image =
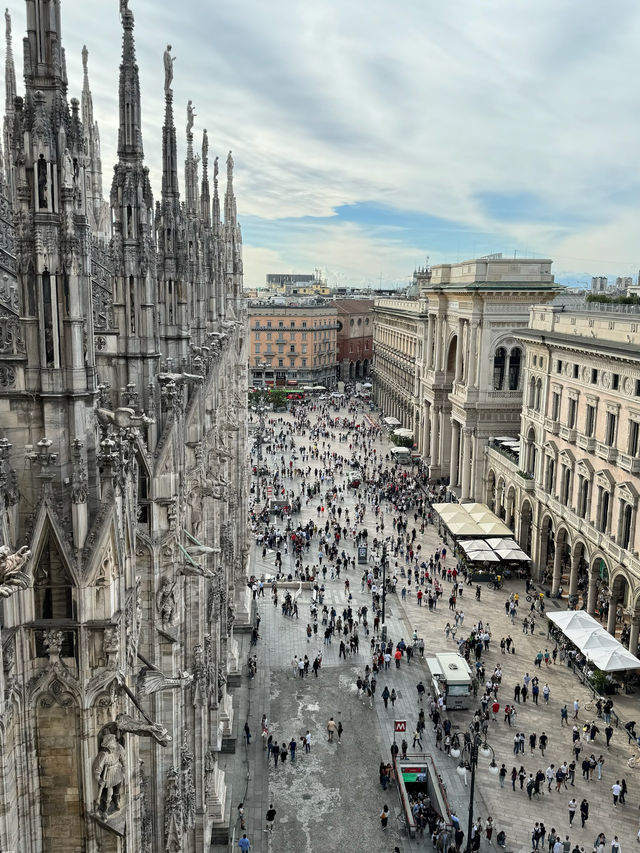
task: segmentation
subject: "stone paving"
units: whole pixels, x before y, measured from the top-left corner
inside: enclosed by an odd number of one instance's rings
[[[393,738],[393,718],[406,718],[411,732],[417,718],[416,682],[427,677],[426,666],[419,660],[379,675],[376,701],[372,710],[357,697],[354,681],[369,660],[367,645],[361,636],[360,655],[338,662],[338,645],[325,646],[320,636],[306,639],[310,594],[304,591],[299,600],[299,619],[284,618],[267,591],[255,604],[261,616],[260,640],[256,648],[259,664],[257,677],[236,691],[237,754],[221,762],[233,787],[232,815],[244,796],[248,834],[254,851],[299,852],[333,850],[392,851],[396,843],[403,852],[431,846],[430,842],[404,839],[394,816],[400,805],[395,790],[381,791],[377,771],[380,758],[387,759]],[[631,752],[624,729],[616,729],[610,751],[605,746],[602,721],[595,743],[581,754],[605,755],[602,781],[583,781],[579,761],[574,788],[548,794],[530,802],[525,791],[512,791],[509,776],[502,790],[496,777],[488,773],[488,763],[481,756],[476,776],[475,815],[492,815],[496,826],[507,833],[507,850],[529,851],[532,823],[540,819],[576,844],[591,852],[597,832],[606,832],[608,852],[613,834],[617,834],[624,852],[636,844],[640,779],[625,763]],[[590,696],[570,670],[559,663],[538,673],[541,685],[547,680],[551,690],[549,705],[519,704],[512,728],[503,722],[503,713],[490,725],[489,741],[499,765],[504,762],[508,770],[523,765],[527,773],[571,759],[571,728],[560,727],[560,709],[566,702],[571,716],[575,697],[583,708]],[[535,637],[523,634],[524,583],[515,583],[495,593],[483,585],[480,603],[468,587],[459,603],[465,613],[464,626],[470,629],[478,617],[491,624],[492,644],[483,659],[489,675],[498,661],[504,670],[499,704],[512,703],[514,685],[528,671],[533,677],[535,653],[553,646],[546,639],[546,620],[537,618]],[[444,625],[453,615],[446,607],[447,583],[443,602],[435,613],[418,606],[414,598],[402,604],[399,596],[387,597],[387,627],[394,642],[416,629],[426,642],[426,652],[455,650],[455,643],[445,638]],[[261,713],[268,714],[275,739],[288,741],[310,729],[313,742],[310,756],[299,753],[295,765],[268,766],[258,735]],[[468,789],[455,771],[456,761],[437,751],[432,726],[427,725],[423,749],[435,756],[451,808],[455,809],[466,827]],[[324,658],[319,679],[294,677],[291,665],[292,656],[308,654],[311,661],[320,649]],[[590,817],[583,831],[578,816],[569,830],[567,804],[571,796],[590,801]],[[343,580],[327,581],[326,603],[340,611],[345,602]],[[345,729],[342,745],[326,743],[326,721],[340,715]],[[612,807],[611,784],[624,776],[629,789],[626,806]],[[262,560],[261,549],[252,548],[252,572],[273,574],[273,553]],[[545,757],[530,753],[528,735],[545,731],[550,741]],[[505,614],[504,602],[511,590],[520,592],[520,613],[513,626]],[[425,534],[417,536],[426,557],[440,544],[435,526],[427,526]],[[637,698],[614,697],[615,707],[624,719],[635,718]],[[387,682],[399,695],[395,710],[385,711],[380,695]],[[369,597],[360,591],[360,568],[349,573],[356,608]],[[272,836],[264,833],[264,814],[272,801],[278,812]],[[527,740],[524,755],[513,755],[513,735],[524,730]],[[391,819],[384,835],[377,818],[384,801],[391,807]],[[510,632],[517,654],[501,656],[499,640]],[[465,729],[472,711],[449,713],[454,726]],[[247,716],[255,740],[246,748],[242,746],[241,730]],[[314,500],[301,513],[302,522],[317,517]],[[364,516],[371,536],[375,533],[374,514]],[[347,455],[349,446],[336,442],[332,449]],[[386,452],[384,439],[376,444],[379,453]],[[385,517],[385,533],[391,528],[391,515]],[[296,437],[296,444],[308,445],[308,438]],[[580,722],[594,716],[580,713]],[[355,505],[350,494],[344,505]],[[283,557],[285,571],[289,557]]]

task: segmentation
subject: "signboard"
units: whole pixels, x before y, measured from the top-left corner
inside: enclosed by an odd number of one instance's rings
[[[394,720],[394,733],[406,733],[407,729],[407,720]]]
[[[358,564],[367,564],[368,554],[368,546],[364,545],[358,546]]]

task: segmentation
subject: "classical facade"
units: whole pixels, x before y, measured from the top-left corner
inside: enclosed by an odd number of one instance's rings
[[[632,652],[637,648],[640,623],[640,534],[638,530],[638,502],[640,494],[640,313],[637,306],[586,304],[580,309],[538,304],[531,309],[529,329],[518,332],[518,342],[526,351],[519,451],[506,452],[496,443],[485,451],[485,493],[477,492],[510,524],[524,549],[531,554],[538,576],[547,576],[554,594],[560,589],[585,605],[591,614],[608,599],[608,631],[625,630]]]
[[[422,354],[426,301],[406,298],[375,299],[373,314],[374,318],[373,343],[374,365],[373,393],[376,404],[381,407],[385,415],[397,418],[405,428],[414,430],[419,389],[418,354]]]
[[[340,298],[335,300],[338,327],[337,338],[337,345],[338,379],[348,382],[368,380],[373,358],[373,307],[374,303],[372,299],[350,298]]]
[[[27,852],[209,851],[212,829],[224,830],[230,805],[216,753],[233,745],[233,704],[227,688],[240,671],[233,626],[250,621],[246,576],[246,449],[247,329],[242,297],[242,249],[233,188],[233,158],[227,155],[225,199],[218,195],[218,157],[213,162],[213,193],[209,183],[210,160],[206,130],[195,155],[192,102],[188,102],[184,198],[179,194],[170,48],[165,51],[162,193],[155,204],[143,153],[140,91],[134,41],[134,17],[125,0],[120,5],[123,35],[119,85],[118,155],[108,204],[103,198],[98,127],[94,119],[85,49],[83,97],[69,99],[59,0],[25,0],[24,92],[18,96],[8,15],[3,169],[0,178],[0,539],[0,849]]]
[[[321,385],[332,389],[336,383],[337,333],[337,308],[330,300],[303,297],[296,299],[286,298],[281,301],[249,300],[250,342],[250,366],[253,387],[269,386],[292,387],[308,385]]]
[[[464,501],[476,493],[481,483],[484,447],[491,436],[518,431],[522,389],[522,348],[515,338],[517,331],[527,327],[530,304],[553,298],[558,289],[554,284],[550,260],[526,259],[512,260],[494,256],[453,264],[439,265],[415,274],[419,295],[415,300],[377,300],[375,311],[375,396],[386,414],[397,418],[414,433],[414,439],[424,459],[429,463],[430,477],[447,481],[451,489]]]

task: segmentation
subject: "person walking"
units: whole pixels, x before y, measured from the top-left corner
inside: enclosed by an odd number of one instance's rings
[[[581,823],[582,828],[584,828],[585,824],[588,819],[589,815],[589,804],[585,797],[580,803]]]
[[[618,779],[611,787],[613,798],[613,806],[617,808],[617,806],[622,789]]]
[[[248,746],[251,742],[251,734],[249,725],[247,720],[244,725],[244,729],[245,741]]]
[[[569,820],[569,825],[571,826],[573,822],[577,808],[577,804],[576,799],[572,797],[569,802],[568,806]]]
[[[416,742],[419,746],[420,750],[422,750],[423,746],[421,741],[421,737],[420,730],[416,728],[413,735],[413,748],[417,747],[416,746]]]
[[[333,717],[331,717],[327,724],[328,740],[329,743],[333,743],[333,737],[337,727]]]
[[[245,815],[245,811],[244,806],[242,801],[237,808],[238,814],[238,818],[240,822],[240,826],[241,830],[245,830],[246,828]]]
[[[242,853],[248,853],[251,848],[251,844],[245,832],[238,842],[238,846]]]
[[[343,731],[343,726],[341,720],[339,720],[337,726],[338,744],[342,743],[341,742],[341,738]]]
[[[381,827],[384,830],[386,830],[388,824],[389,810],[389,806],[385,803],[382,810],[380,815]]]
[[[311,736],[309,731],[308,729],[304,737],[305,747],[305,753],[310,753],[311,751]]]
[[[276,810],[271,803],[266,813],[266,827],[264,831],[268,833],[273,833],[273,825],[275,820],[276,814]]]
[[[568,728],[568,710],[566,704],[561,708],[560,714],[561,712],[561,727],[565,724]]]
[[[388,707],[388,702],[390,697],[390,693],[389,689],[387,685],[385,685],[384,689],[381,694],[384,704],[386,710]]]

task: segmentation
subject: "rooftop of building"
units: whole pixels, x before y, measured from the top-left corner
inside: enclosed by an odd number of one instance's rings
[[[341,297],[333,299],[339,313],[343,314],[360,313],[367,313],[371,311],[374,305],[374,298],[362,298]]]
[[[433,290],[536,290],[561,290],[561,286],[556,284],[551,270],[552,260],[536,258],[503,258],[501,253],[454,263],[434,265],[430,270],[429,278],[416,274],[421,291],[427,293]]]

